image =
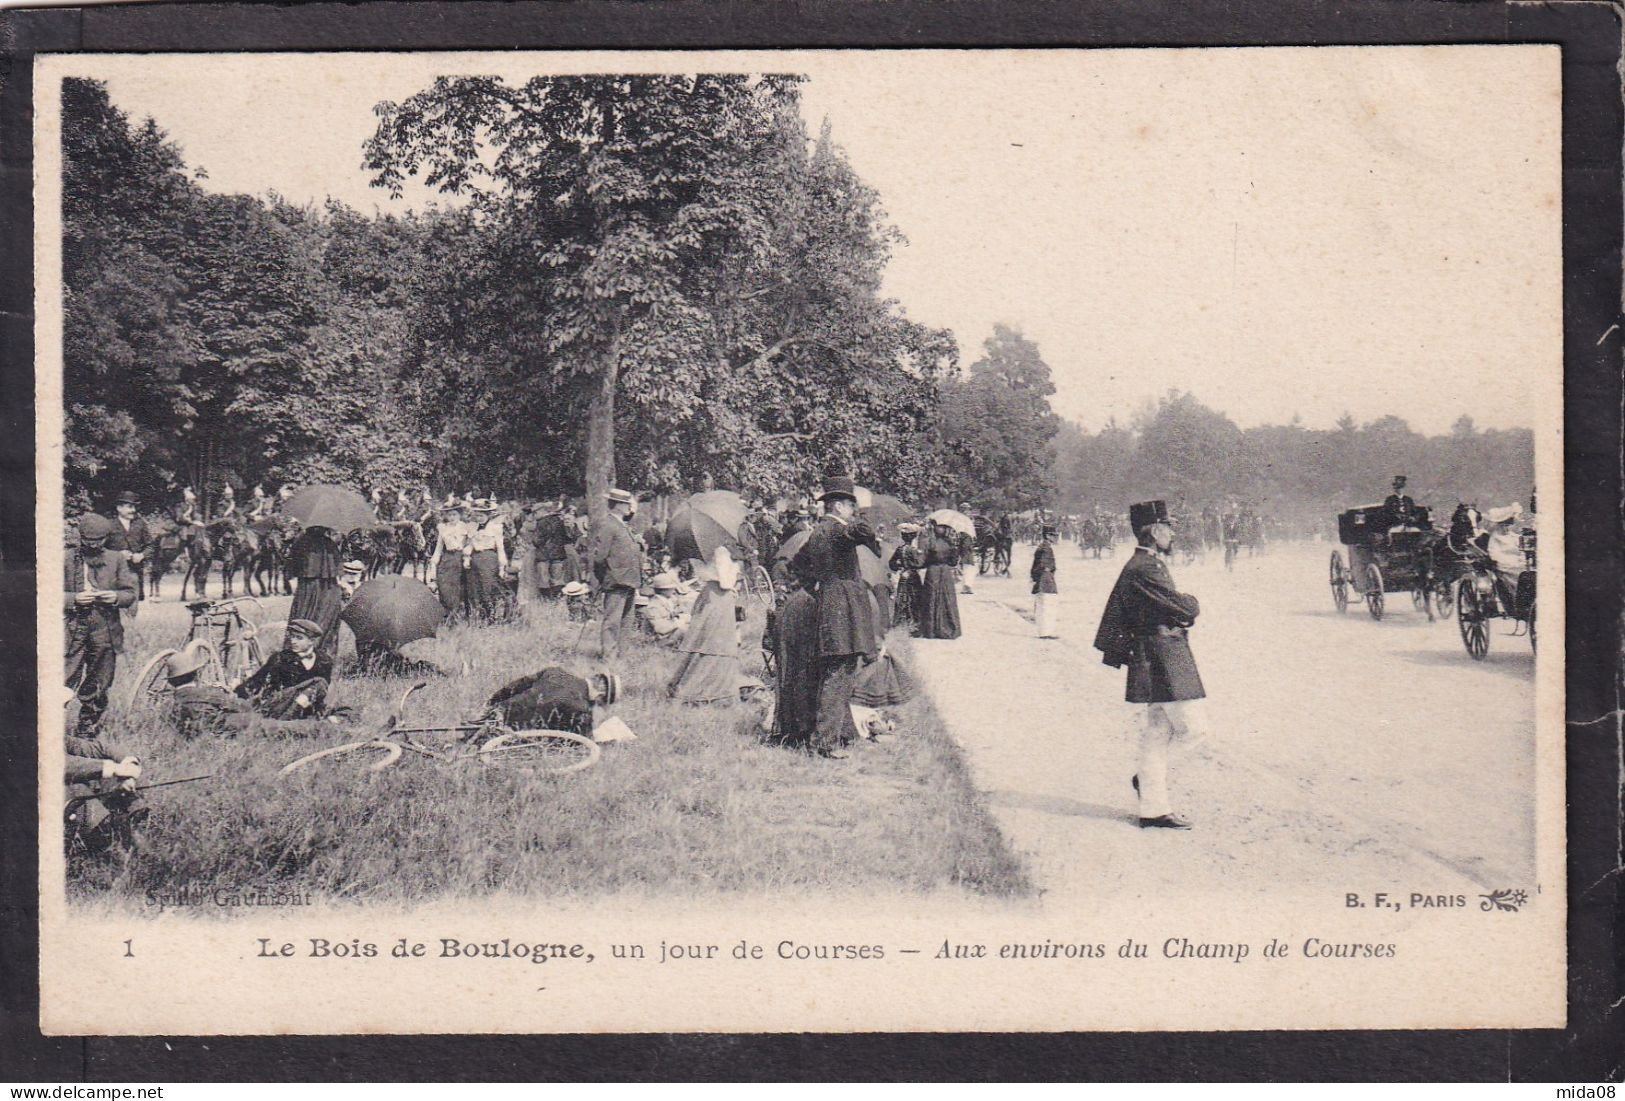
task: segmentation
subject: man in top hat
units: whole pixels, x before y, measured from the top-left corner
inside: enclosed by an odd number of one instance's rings
[[[1406,476],[1402,474],[1394,477],[1392,484],[1393,491],[1384,501],[1389,527],[1408,526],[1414,522],[1414,500],[1404,493],[1407,482]]]
[[[857,735],[849,708],[857,674],[863,665],[877,656],[879,648],[872,594],[861,573],[856,549],[864,545],[879,557],[880,546],[873,528],[858,515],[854,481],[848,477],[831,477],[819,497],[825,511],[795,558],[792,568],[816,594],[819,687],[816,724],[810,746],[819,756],[839,758],[847,755],[840,748]]]
[[[137,582],[137,600],[144,599],[144,586],[143,565],[152,541],[147,525],[137,513],[138,498],[133,492],[123,491],[117,498],[115,519],[105,549],[124,553]]]
[[[603,524],[594,532],[593,562],[595,575],[603,596],[603,619],[600,642],[603,661],[616,661],[620,656],[623,633],[633,623],[636,591],[641,582],[642,551],[626,522],[636,508],[636,498],[629,492],[619,488],[606,491],[608,513]]]
[[[1041,530],[1041,543],[1035,548],[1030,571],[1034,598],[1035,622],[1039,639],[1058,639],[1058,589],[1056,583],[1056,561],[1054,546],[1057,536],[1057,529],[1046,524]]]
[[[1206,696],[1186,635],[1201,610],[1195,597],[1177,591],[1166,563],[1175,536],[1163,501],[1131,505],[1130,522],[1139,545],[1122,570],[1105,607],[1093,646],[1102,651],[1104,664],[1114,667],[1128,666],[1126,701],[1147,705],[1140,741],[1138,770],[1132,782],[1139,797],[1139,825],[1143,828],[1189,829],[1190,823],[1172,812],[1167,782],[1168,749],[1175,737],[1194,743],[1200,732],[1194,703]]]
[[[135,604],[137,584],[123,553],[108,551],[106,545],[115,525],[100,515],[88,513],[78,518],[76,543],[66,548],[64,601],[65,625],[65,685],[77,690],[81,706],[77,726],[80,738],[93,736],[108,706],[107,693],[115,677],[117,656],[123,650],[124,630],[119,611]]]

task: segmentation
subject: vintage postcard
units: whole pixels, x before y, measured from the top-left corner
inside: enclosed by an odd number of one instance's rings
[[[1563,593],[1560,50],[1523,45],[1338,48],[56,55],[35,64],[42,1030],[52,1034],[763,1032],[1549,1028],[1565,1024],[1564,630]]]

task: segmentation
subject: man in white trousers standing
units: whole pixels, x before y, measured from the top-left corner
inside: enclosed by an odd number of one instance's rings
[[[1106,604],[1094,644],[1103,654],[1104,663],[1113,667],[1127,666],[1126,701],[1147,706],[1140,741],[1138,771],[1131,781],[1139,797],[1139,827],[1189,830],[1191,822],[1173,813],[1167,778],[1169,748],[1176,738],[1189,744],[1201,736],[1198,702],[1206,696],[1186,635],[1201,610],[1197,598],[1177,591],[1165,560],[1172,545],[1174,532],[1163,500],[1131,505],[1130,523],[1139,545],[1123,569]]]

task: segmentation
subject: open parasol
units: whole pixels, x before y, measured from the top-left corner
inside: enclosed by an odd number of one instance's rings
[[[738,493],[726,490],[712,490],[692,495],[681,509],[669,519],[665,534],[666,544],[675,558],[709,560],[717,548],[725,545],[736,558],[745,554],[739,533],[747,521],[747,506]]]
[[[283,511],[306,527],[325,527],[341,534],[362,528],[370,528],[378,522],[372,506],[359,493],[336,485],[318,484],[301,488],[291,495],[283,505]]]
[[[939,509],[930,513],[926,518],[929,522],[944,525],[967,536],[975,537],[976,533],[975,525],[971,519],[958,511],[950,509]]]
[[[871,585],[883,584],[887,579],[888,573],[885,561],[866,546],[858,546],[857,553],[860,572],[864,582]],[[787,561],[792,560],[809,539],[813,529],[808,529],[797,533],[783,543],[776,554],[776,558]],[[883,543],[882,550],[887,550]]]
[[[435,594],[422,582],[399,575],[385,574],[363,583],[341,613],[340,619],[351,627],[358,639],[381,641],[396,646],[434,635],[444,620],[444,610]]]

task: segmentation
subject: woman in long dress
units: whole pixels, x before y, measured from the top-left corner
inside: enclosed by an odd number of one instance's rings
[[[337,622],[343,606],[343,596],[338,586],[341,552],[335,535],[329,528],[315,526],[304,529],[290,549],[290,570],[297,579],[297,588],[288,613],[288,621],[303,619],[317,623],[322,633],[317,648],[317,655],[331,664],[336,655],[338,640]],[[284,649],[290,648],[284,640]]]
[[[1058,639],[1058,590],[1056,584],[1056,560],[1053,547],[1056,537],[1056,529],[1046,526],[1042,532],[1042,541],[1035,550],[1031,568],[1032,591],[1034,595],[1034,611],[1038,637],[1042,639]]]
[[[718,547],[709,563],[694,561],[694,579],[703,581],[703,588],[691,613],[688,626],[678,649],[683,656],[668,686],[668,694],[675,699],[690,703],[736,702],[742,679],[735,609],[738,569],[727,547]]]
[[[854,682],[852,702],[862,707],[877,708],[901,705],[913,696],[913,686],[893,657],[887,651],[885,643],[886,629],[882,623],[884,612],[877,599],[875,605],[877,637],[882,640],[877,658],[860,669]]]
[[[776,735],[781,744],[794,747],[806,746],[816,725],[819,684],[818,665],[818,635],[816,599],[801,576],[786,565],[785,579],[792,588],[774,615],[775,632],[774,647],[778,684]]]
[[[960,558],[960,547],[952,540],[950,528],[936,524],[924,550],[924,574],[918,621],[920,638],[952,639],[959,637],[961,632],[956,589],[956,571]]]
[[[468,608],[464,572],[463,553],[472,532],[455,497],[449,496],[438,509],[435,548],[429,562],[428,574],[434,580],[438,598],[449,620],[467,614]]]
[[[892,612],[894,625],[906,625],[911,632],[916,632],[922,585],[920,571],[924,565],[924,554],[915,542],[919,529],[916,525],[904,523],[898,528],[903,541],[892,554],[887,568],[897,575],[896,589]]]
[[[473,510],[478,526],[470,536],[464,552],[468,585],[468,601],[472,614],[484,624],[502,620],[507,596],[502,580],[508,569],[504,527],[496,503],[488,498],[475,501]]]

